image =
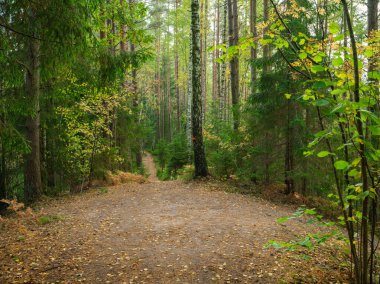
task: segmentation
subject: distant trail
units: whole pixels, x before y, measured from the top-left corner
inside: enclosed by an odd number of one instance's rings
[[[156,182],[159,181],[156,174],[156,169],[152,155],[149,153],[145,153],[145,155],[143,158],[143,162],[144,166],[147,170],[149,175],[148,180],[148,181],[152,182]]]
[[[154,284],[191,283],[203,284],[214,283],[289,283],[295,277],[302,280],[290,283],[339,283],[339,269],[329,266],[327,255],[331,255],[329,251],[314,260],[303,260],[298,253],[282,252],[263,248],[270,239],[288,240],[312,230],[302,222],[294,220],[281,224],[275,222],[277,218],[290,215],[294,209],[275,205],[257,198],[224,192],[220,188],[226,185],[221,183],[201,182],[186,183],[178,181],[157,182],[154,165],[151,155],[146,155],[143,162],[150,174],[149,182],[144,184],[127,184],[109,188],[106,192],[94,189],[86,193],[40,205],[48,215],[61,216],[60,220],[44,225],[26,224],[26,230],[12,225],[5,229],[0,225],[0,283],[112,283],[150,283]],[[305,273],[314,273],[320,281],[309,282]]]

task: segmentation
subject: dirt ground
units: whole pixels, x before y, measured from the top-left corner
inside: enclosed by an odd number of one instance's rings
[[[218,182],[191,182],[174,181],[160,182],[156,177],[152,158],[148,155],[144,160],[145,166],[151,174],[147,184],[129,184],[112,187],[107,191],[94,189],[85,193],[42,203],[39,208],[45,215],[58,216],[56,221],[43,225],[25,221],[21,224],[15,220],[0,227],[0,283],[209,283],[344,283],[344,268],[334,260],[336,252],[330,245],[305,255],[299,252],[286,252],[263,247],[270,240],[289,240],[310,231],[310,226],[303,221],[295,220],[280,224],[276,222],[277,218],[290,215],[295,208],[276,205],[259,198],[224,192]]]

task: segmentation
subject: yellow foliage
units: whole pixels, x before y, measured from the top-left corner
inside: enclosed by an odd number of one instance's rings
[[[138,183],[142,183],[146,182],[146,178],[141,175],[125,172],[119,171],[115,173],[113,173],[109,171],[107,171],[105,178],[106,185],[111,185],[113,186],[121,184],[133,182]]]

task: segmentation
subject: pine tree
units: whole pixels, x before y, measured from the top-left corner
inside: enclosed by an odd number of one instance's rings
[[[192,41],[192,135],[194,154],[195,177],[204,177],[208,175],[207,165],[203,142],[202,123],[202,102],[201,79],[201,62],[200,58],[201,54],[200,45],[200,28],[199,5],[199,0],[192,0],[191,5],[191,19]]]

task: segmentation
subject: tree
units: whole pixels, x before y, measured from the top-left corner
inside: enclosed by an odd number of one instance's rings
[[[253,38],[253,43],[254,43],[257,36],[257,26],[256,28],[257,20],[257,0],[250,0],[250,31]],[[255,65],[257,57],[257,47],[251,47],[251,94],[254,94],[256,80],[257,78],[256,69]]]
[[[191,0],[191,20],[192,42],[192,48],[191,52],[192,62],[192,136],[194,156],[195,177],[204,177],[208,175],[207,165],[203,142],[202,123],[202,103],[201,80],[201,62],[200,58],[201,54],[200,45],[200,28],[199,5],[199,0]]]
[[[239,87],[239,61],[238,52],[234,52],[233,57],[230,62],[231,74],[231,87],[232,103],[233,123],[233,127],[236,132],[239,128],[240,120],[240,115],[239,104],[240,100]],[[229,46],[237,48],[239,40],[238,14],[237,0],[227,0],[228,11],[228,15],[229,37]]]
[[[42,193],[41,169],[40,150],[40,80],[40,40],[32,37],[27,37],[27,44],[28,48],[27,53],[27,61],[25,70],[26,74],[25,78],[25,87],[26,93],[31,103],[31,115],[27,116],[26,121],[26,137],[30,144],[30,152],[25,157],[25,175],[24,179],[25,201],[30,202],[36,200]],[[37,20],[35,7],[29,7],[28,19],[29,25],[29,29],[34,37],[39,36],[35,24]]]

